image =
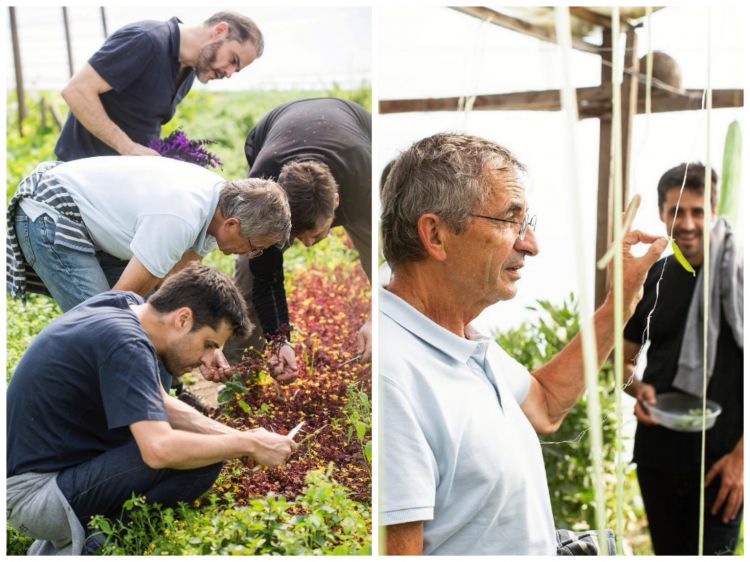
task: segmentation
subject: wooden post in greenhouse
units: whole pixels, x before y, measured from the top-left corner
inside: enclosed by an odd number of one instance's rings
[[[63,21],[64,28],[66,41],[67,55],[69,70],[69,76],[72,77],[74,70],[72,52],[72,48],[70,32],[68,16],[67,7],[62,7]]]
[[[23,75],[21,62],[20,51],[15,13],[15,7],[9,6],[9,14],[15,74],[18,114],[18,128],[20,136],[23,136],[23,121],[26,116],[25,97],[23,82]]]
[[[100,8],[100,13],[104,38],[106,39],[108,36],[108,32],[106,16],[105,7],[103,6],[101,7]]]

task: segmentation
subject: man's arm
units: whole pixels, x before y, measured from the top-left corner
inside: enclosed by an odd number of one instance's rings
[[[132,257],[112,290],[131,291],[143,296],[160,282],[160,278],[156,277],[148,271],[136,257]]]
[[[637,400],[634,407],[634,412],[639,422],[648,425],[653,425],[657,424],[644,407],[643,404],[651,405],[656,403],[656,394],[653,386],[638,380],[634,374],[636,359],[641,347],[639,344],[624,339],[623,368],[623,379],[624,391]]]
[[[239,431],[210,418],[202,414],[195,409],[176,398],[171,396],[162,388],[162,395],[170,426],[174,429],[182,430],[197,434],[216,435],[239,433]]]
[[[417,521],[383,527],[385,531],[385,541],[386,555],[421,555],[423,550],[423,521]]]
[[[102,94],[111,90],[111,86],[103,79],[89,63],[85,63],[81,69],[76,72],[61,92],[71,111],[82,125],[95,136],[122,155],[160,155],[156,151],[131,140],[126,133],[109,118],[99,97]]]
[[[274,247],[266,250],[261,256],[249,260],[249,266],[253,276],[252,301],[265,337],[268,338],[277,332],[279,327],[289,324],[288,308],[284,286],[283,253],[279,248]],[[282,384],[287,384],[296,378],[297,365],[294,351],[290,345],[282,345],[276,355],[271,359],[272,375],[276,381]]]
[[[579,332],[572,341],[547,363],[532,373],[529,391],[521,406],[524,412],[537,432],[546,433],[555,431],[560,425],[565,415],[576,403],[585,387],[583,367],[582,338]],[[642,287],[648,271],[664,250],[667,242],[665,238],[648,235],[637,231],[629,231],[623,240],[624,253],[623,272],[623,307],[624,319],[630,318],[642,293]],[[594,314],[593,322],[597,348],[597,368],[601,367],[613,348],[614,342],[613,324],[614,316],[613,296],[610,291],[604,303]],[[652,244],[645,255],[637,259],[629,251],[631,246],[639,242]]]
[[[133,291],[143,296],[149,291],[157,286],[163,279],[156,277],[148,271],[136,257],[132,257],[128,264],[112,290]],[[165,278],[166,278],[178,272],[194,261],[201,261],[201,257],[193,251],[187,251],[183,255],[179,262],[173,266]]]
[[[250,456],[256,463],[269,466],[276,466],[283,463],[296,446],[290,438],[260,429],[250,431],[208,435],[171,428],[169,421],[138,421],[129,426],[145,464],[154,469],[170,468],[182,470],[203,467],[228,459]]]

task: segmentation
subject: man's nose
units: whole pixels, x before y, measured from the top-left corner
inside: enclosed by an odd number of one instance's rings
[[[517,238],[514,246],[517,251],[522,252],[533,257],[538,254],[539,250],[535,234],[532,228],[527,228],[523,240],[519,237]]]

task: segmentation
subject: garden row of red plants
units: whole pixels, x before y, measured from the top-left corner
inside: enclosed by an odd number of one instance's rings
[[[284,387],[257,375],[265,369],[271,346],[262,355],[251,349],[236,367],[246,391],[234,393],[214,415],[224,423],[240,429],[264,428],[285,434],[304,419],[304,426],[295,439],[300,445],[283,467],[253,470],[237,463],[228,464],[217,482],[218,492],[231,491],[237,504],[242,506],[248,497],[265,496],[269,491],[293,500],[303,489],[305,475],[311,470],[333,466],[333,479],[348,488],[353,499],[369,505],[371,501],[371,468],[363,453],[362,443],[348,428],[345,408],[348,387],[353,384],[371,397],[371,364],[353,360],[357,349],[357,331],[370,313],[370,286],[359,266],[338,266],[332,271],[313,268],[299,271],[293,276],[288,298],[292,331],[298,366],[298,379]],[[369,422],[364,442],[371,439]]]

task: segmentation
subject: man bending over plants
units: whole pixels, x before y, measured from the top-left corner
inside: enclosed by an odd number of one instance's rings
[[[275,178],[288,194],[292,220],[291,240],[296,239],[309,247],[324,239],[332,227],[343,226],[358,252],[364,272],[371,278],[371,115],[358,104],[337,98],[315,98],[298,100],[279,106],[260,119],[246,138],[245,152],[249,166],[249,178]],[[253,259],[240,255],[236,258],[234,279],[244,295],[249,309],[256,314],[264,335],[268,338],[290,323],[284,286],[283,248],[274,248]],[[274,359],[277,381],[286,382],[296,377],[296,364],[292,346],[282,345]],[[363,361],[369,359],[371,352],[371,323],[369,317],[359,332],[359,350]],[[237,359],[250,342],[246,340],[229,341],[227,354]]]
[[[466,135],[438,134],[419,141],[396,159],[381,190],[383,250],[393,275],[380,294],[380,360],[382,423],[381,521],[385,526],[387,554],[486,555],[513,554],[555,555],[556,537],[538,433],[554,432],[584,390],[582,346],[580,334],[544,366],[530,373],[490,339],[474,330],[470,322],[492,303],[513,298],[525,259],[538,253],[534,218],[528,214],[522,177],[525,168],[508,150],[488,140]],[[630,230],[624,238],[624,314],[632,314],[648,269],[665,249],[665,239]],[[611,293],[593,317],[600,365],[613,348],[613,297]],[[628,249],[639,241],[652,244],[644,257],[634,258]]]
[[[258,179],[226,181],[220,176],[197,165],[163,157],[101,156],[63,163],[45,162],[19,184],[7,210],[8,288],[13,297],[24,297],[27,290],[50,294],[64,312],[88,298],[112,288],[144,295],[170,274],[201,258],[216,247],[226,254],[260,255],[266,248],[287,243],[291,227],[291,217],[286,194],[274,181]],[[215,361],[202,372],[208,376],[229,367],[217,348]]]
[[[231,333],[242,334],[252,329],[243,300],[229,278],[206,266],[192,265],[166,280],[147,302],[133,292],[109,291],[91,298],[56,319],[36,337],[19,362],[7,389],[7,504],[9,521],[22,533],[37,539],[28,554],[92,552],[97,546],[97,535],[86,541],[83,534],[92,515],[119,516],[123,502],[134,493],[165,506],[193,501],[211,486],[226,459],[247,457],[247,462],[271,466],[282,464],[296,446],[290,438],[260,429],[241,432],[206,417],[166,393],[159,384],[158,361],[162,361],[173,375],[209,362]]]

